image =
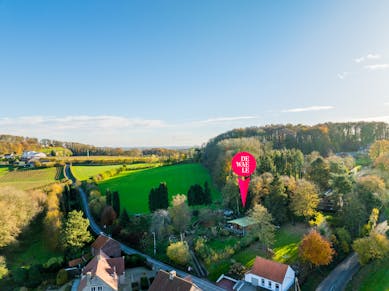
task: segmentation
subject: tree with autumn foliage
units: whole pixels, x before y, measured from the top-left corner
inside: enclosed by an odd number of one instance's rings
[[[297,185],[295,191],[291,196],[290,208],[293,213],[297,216],[302,216],[308,219],[310,217],[314,215],[317,207],[319,203],[319,198],[317,190],[314,184],[304,179],[297,180]]]
[[[389,255],[389,239],[384,235],[375,232],[371,232],[370,236],[362,238],[355,240],[352,246],[354,250],[358,255],[358,260],[362,265],[366,264],[372,260],[381,259],[387,259]]]
[[[299,254],[302,259],[306,261],[315,266],[327,265],[331,263],[333,256],[335,252],[330,242],[320,235],[316,230],[312,230],[309,234],[305,235],[300,245],[299,250]]]

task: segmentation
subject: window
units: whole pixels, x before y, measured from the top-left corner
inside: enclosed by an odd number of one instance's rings
[[[263,278],[261,281],[262,286],[263,285],[265,285],[265,280]]]
[[[98,289],[98,291],[103,291],[103,287],[101,286],[99,286]]]
[[[272,282],[270,281],[268,281],[268,286],[271,287],[272,287]]]
[[[277,284],[275,286],[277,291],[278,289],[279,291],[279,284]]]
[[[96,291],[96,287],[91,287],[91,291]]]

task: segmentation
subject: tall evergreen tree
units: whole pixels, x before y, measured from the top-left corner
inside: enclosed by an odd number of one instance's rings
[[[167,186],[165,182],[161,182],[158,189],[158,195],[159,209],[167,209],[169,205],[168,200],[168,190]]]
[[[128,213],[126,209],[123,209],[123,212],[122,210],[119,218],[119,224],[123,227],[127,227],[125,226],[129,225],[129,221],[130,221]]]
[[[106,204],[109,206],[113,205],[112,204],[112,192],[108,189],[106,189]]]
[[[118,191],[114,191],[112,194],[112,206],[115,211],[118,217],[120,214],[120,199]]]
[[[278,176],[275,176],[273,181],[271,184],[270,193],[264,197],[264,205],[268,210],[272,216],[276,224],[281,224],[287,221],[288,217],[288,196],[285,192],[284,186]]]
[[[168,207],[168,190],[165,182],[161,182],[158,188],[153,188],[150,190],[149,197],[149,208],[152,213],[156,210],[161,209],[167,209]]]
[[[204,204],[208,205],[212,203],[212,199],[211,192],[208,182],[205,182],[204,185],[204,190],[203,192],[204,198],[203,200]]]
[[[188,205],[199,205],[204,204],[204,192],[202,188],[199,184],[191,185],[188,191]]]
[[[156,203],[156,189],[152,188],[149,193],[149,208],[150,212],[155,212],[153,211],[157,210]]]
[[[69,213],[68,217],[63,226],[62,231],[62,235],[61,237],[63,246],[71,250],[72,251],[76,251],[77,249],[81,249],[84,245],[92,240],[92,237],[88,229],[89,225],[89,220],[83,217],[82,211],[73,211]]]

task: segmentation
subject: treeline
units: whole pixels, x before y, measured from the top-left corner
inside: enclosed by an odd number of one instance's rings
[[[38,139],[34,138],[25,137],[9,135],[0,135],[0,154],[14,153],[20,154],[24,151],[29,150],[38,150],[42,147],[41,146],[39,142]]]
[[[315,150],[326,156],[333,152],[344,152],[357,151],[360,147],[365,147],[377,140],[389,138],[389,124],[382,122],[349,122],[347,123],[325,123],[312,126],[302,125],[272,125],[261,127],[254,127],[235,129],[222,134],[210,140],[205,148],[205,156],[219,143],[224,140],[234,138],[254,137],[262,143],[271,143],[274,149],[281,149],[285,148],[290,149],[295,148],[301,150],[305,155]]]
[[[118,147],[98,147],[91,145],[74,142],[68,142],[46,139],[38,140],[37,138],[33,138],[9,135],[0,135],[0,154],[14,153],[19,154],[23,153],[25,151],[45,151],[48,155],[57,156],[67,156],[72,154],[74,156],[121,156],[138,158],[154,156],[159,157],[163,157],[170,162],[175,162],[184,160],[188,158],[193,158],[196,152],[192,149],[173,149],[159,148],[139,149],[137,148],[125,149]],[[53,150],[47,153],[47,148],[53,148]],[[65,150],[61,150],[62,147]]]

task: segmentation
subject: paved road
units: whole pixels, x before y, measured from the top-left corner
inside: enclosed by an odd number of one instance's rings
[[[360,266],[358,260],[357,253],[353,253],[349,256],[332,271],[321,284],[317,287],[316,291],[336,291],[343,290],[346,286],[349,281],[352,277],[358,270]]]
[[[202,279],[185,272],[176,269],[147,255],[142,253],[119,242],[124,253],[131,255],[132,254],[138,254],[144,256],[148,261],[154,265],[156,269],[162,269],[166,271],[176,270],[177,274],[181,277],[191,276],[192,280],[197,286],[205,291],[224,291],[224,289],[219,287],[215,285],[209,281]],[[105,234],[100,227],[95,221],[93,217],[90,212],[87,201],[87,196],[82,188],[78,188],[82,201],[85,214],[89,220],[92,231],[96,234]],[[71,179],[75,184],[75,179],[72,173],[69,165],[65,165],[65,171],[67,178]]]
[[[322,282],[317,288],[316,291],[333,291],[344,290],[347,285],[347,283],[351,280],[353,275],[358,271],[360,266],[358,260],[358,255],[354,252],[348,257],[333,270]],[[389,227],[386,220],[377,225],[374,230],[379,233],[384,234]]]

